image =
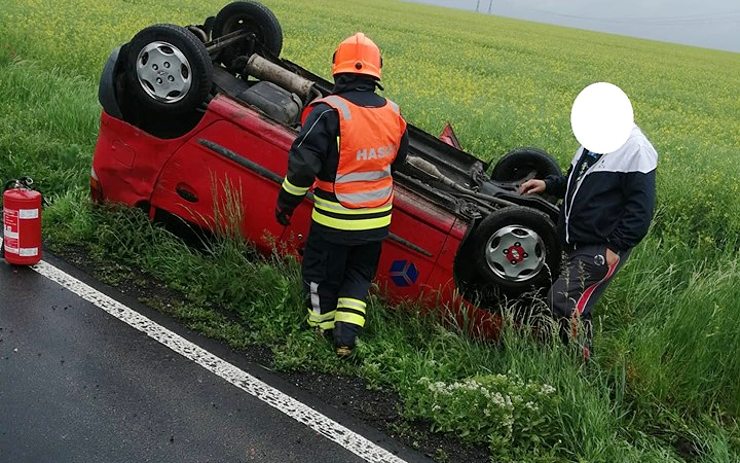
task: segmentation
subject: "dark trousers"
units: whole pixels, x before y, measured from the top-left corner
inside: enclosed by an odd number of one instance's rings
[[[314,229],[309,235],[303,257],[302,269],[304,293],[308,309],[308,325],[325,331],[332,330],[336,346],[354,347],[356,339],[365,324],[366,302],[370,286],[377,270],[382,242],[378,241],[353,245],[330,242]]]
[[[626,261],[629,255],[629,251],[621,253],[619,261],[611,266],[606,263],[606,245],[584,245],[575,247],[567,252],[564,267],[558,278],[553,284],[548,293],[548,302],[554,318],[560,322],[560,338],[566,345],[572,339],[582,347],[584,358],[589,359],[592,348],[592,320],[591,313],[594,306],[617,272]]]

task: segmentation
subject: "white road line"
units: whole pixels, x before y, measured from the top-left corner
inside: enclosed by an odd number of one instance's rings
[[[270,386],[251,375],[171,331],[48,263],[43,261],[32,267],[35,271],[138,330],[146,334],[172,350],[192,361],[299,422],[305,425],[365,460],[372,463],[408,463],[379,446],[290,396]]]

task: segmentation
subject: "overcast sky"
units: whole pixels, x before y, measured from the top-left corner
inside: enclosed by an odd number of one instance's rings
[[[492,14],[567,26],[711,48],[740,52],[740,0],[492,0]],[[475,11],[478,5],[481,12],[487,13],[490,0],[407,0],[419,3],[426,3]]]

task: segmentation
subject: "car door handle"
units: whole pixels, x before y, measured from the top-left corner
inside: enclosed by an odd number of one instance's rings
[[[180,197],[185,200],[191,203],[196,203],[199,199],[197,195],[190,186],[183,183],[177,185],[175,190]]]

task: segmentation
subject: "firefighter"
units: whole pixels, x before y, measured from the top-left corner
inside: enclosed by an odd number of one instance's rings
[[[658,154],[648,139],[633,121],[632,107],[626,95],[617,87],[607,83],[596,83],[583,90],[574,104],[571,118],[575,135],[583,144],[578,148],[566,175],[551,175],[544,180],[532,179],[522,184],[519,191],[523,194],[539,194],[544,193],[564,199],[559,216],[558,228],[566,255],[565,267],[548,292],[548,301],[552,314],[560,323],[560,338],[566,345],[575,337],[586,361],[592,354],[592,309],[617,272],[623,267],[633,249],[647,234],[654,212],[656,200],[656,173]],[[624,117],[615,117],[610,111],[624,113]],[[579,127],[578,120],[584,121],[586,131]],[[621,126],[620,134],[615,133],[615,126]],[[579,333],[578,325],[584,328]],[[603,127],[597,127],[601,120]],[[604,139],[613,138],[613,142]]]
[[[375,276],[380,255],[382,242],[387,236],[391,221],[393,194],[393,170],[405,161],[408,147],[406,124],[396,104],[376,94],[376,88],[383,89],[380,84],[382,60],[380,51],[376,44],[362,33],[357,33],[340,43],[334,54],[332,70],[335,86],[331,95],[312,102],[303,113],[302,128],[290,150],[287,174],[282,185],[275,212],[277,221],[284,226],[289,225],[291,216],[311,187],[315,185],[311,228],[304,251],[302,267],[303,288],[308,311],[308,326],[333,337],[337,355],[343,358],[351,355],[366,319],[366,301],[371,283]]]

